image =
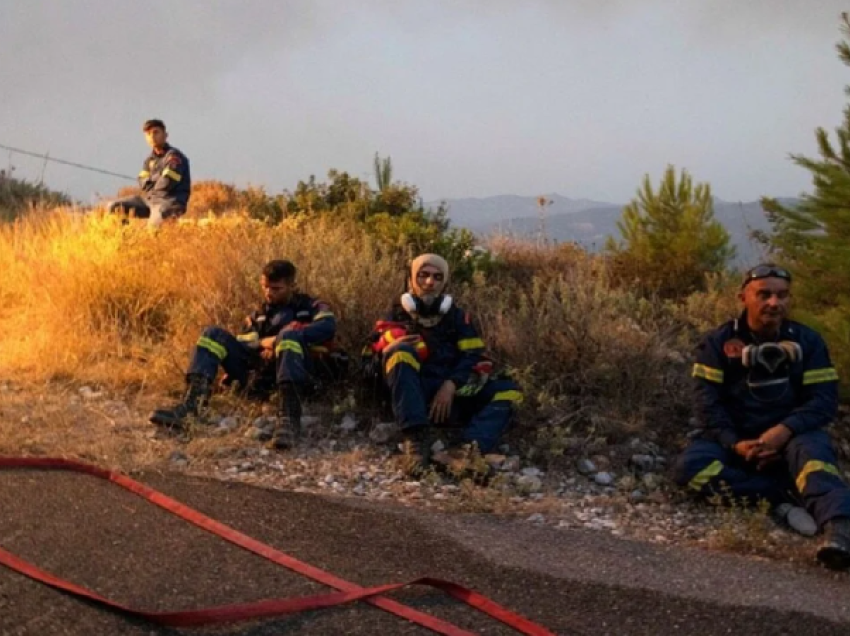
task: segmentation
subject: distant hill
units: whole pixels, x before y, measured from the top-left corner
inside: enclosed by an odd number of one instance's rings
[[[539,234],[541,226],[536,197],[503,195],[478,199],[471,198],[447,200],[449,218],[454,226],[465,227],[483,237],[497,232],[535,239]],[[572,199],[555,194],[545,196],[554,202],[546,208],[545,226],[547,239],[562,242],[577,242],[591,249],[602,249],[609,235],[620,238],[617,223],[622,213],[622,205],[581,199]],[[770,230],[770,225],[759,202],[731,202],[715,199],[715,218],[722,223],[730,234],[738,253],[737,263],[749,264],[761,259],[760,248],[749,239],[752,230]],[[795,199],[780,199],[785,205],[797,203]]]
[[[538,213],[537,197],[513,195],[501,195],[483,198],[467,198],[446,200],[450,207],[449,215],[454,225],[469,228],[485,228],[497,223],[517,218],[536,217]],[[553,202],[547,208],[547,215],[568,214],[603,207],[610,207],[610,203],[599,202],[586,199],[571,199],[558,194],[542,195]],[[430,203],[429,207],[436,207],[436,203]]]

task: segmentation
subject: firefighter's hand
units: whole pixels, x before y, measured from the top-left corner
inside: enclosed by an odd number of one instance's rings
[[[791,438],[793,434],[789,428],[783,424],[779,424],[769,429],[762,434],[759,439],[764,449],[777,453],[782,450]]]
[[[757,440],[746,440],[736,443],[733,448],[736,453],[748,461],[752,461],[758,458],[761,452],[765,450],[761,441],[756,439]]]
[[[780,456],[777,452],[773,451],[762,451],[758,456],[757,461],[757,470],[761,470],[779,460]]]
[[[430,418],[434,423],[441,423],[447,421],[451,412],[453,400],[456,390],[455,384],[450,380],[446,380],[440,388],[431,403]]]
[[[274,335],[270,337],[264,338],[259,341],[260,347],[263,351],[269,350],[273,352],[274,350],[276,338]]]
[[[266,349],[264,348],[260,350],[260,354],[261,358],[265,361],[269,361],[274,360],[275,354],[273,349]]]

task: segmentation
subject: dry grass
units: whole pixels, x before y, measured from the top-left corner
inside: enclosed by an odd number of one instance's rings
[[[145,400],[181,386],[187,357],[200,329],[211,323],[234,329],[258,300],[258,271],[271,258],[290,258],[298,265],[301,288],[330,302],[338,315],[340,343],[355,355],[374,321],[400,292],[405,274],[397,254],[385,252],[356,223],[330,218],[291,218],[272,226],[237,212],[148,231],[143,223],[124,225],[109,216],[37,210],[14,223],[0,227],[0,374],[34,383],[95,384]],[[551,459],[565,452],[565,439],[577,436],[615,441],[633,433],[646,434],[663,444],[674,444],[687,416],[687,363],[684,355],[707,306],[721,296],[718,289],[680,305],[648,300],[612,284],[605,261],[572,245],[540,247],[502,239],[491,245],[499,257],[497,267],[476,274],[471,284],[451,290],[475,316],[496,357],[509,367],[523,386],[527,399],[516,435],[532,454]],[[211,208],[229,201],[227,187],[210,188],[204,198]]]

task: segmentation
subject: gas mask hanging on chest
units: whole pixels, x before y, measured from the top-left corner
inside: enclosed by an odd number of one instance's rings
[[[791,366],[802,359],[802,348],[798,343],[788,340],[745,345],[737,338],[726,343],[724,350],[729,358],[739,358],[743,367],[747,370],[746,384],[750,394],[758,401],[768,403],[783,399],[790,387]]]
[[[784,363],[792,364],[802,359],[802,350],[799,344],[792,341],[785,340],[777,343],[770,342],[745,346],[741,352],[741,359],[743,366],[752,369],[760,367],[772,374],[780,370]]]
[[[402,294],[400,301],[402,308],[409,314],[419,323],[426,327],[431,327],[438,323],[443,316],[450,310],[453,304],[453,296],[441,294],[432,298],[422,298],[410,293]]]

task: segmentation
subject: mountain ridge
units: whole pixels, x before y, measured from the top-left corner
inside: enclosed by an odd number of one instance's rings
[[[477,198],[473,197],[442,200],[448,208],[448,217],[454,226],[467,228],[480,237],[496,234],[507,234],[523,238],[539,238],[543,227],[546,239],[558,242],[576,242],[592,250],[602,249],[609,235],[619,240],[620,235],[617,225],[625,205],[582,198],[576,200],[553,192],[543,196],[552,203],[545,206],[543,218],[537,202],[539,197],[508,194]],[[759,201],[740,202],[728,201],[714,197],[714,216],[729,232],[732,243],[737,249],[736,264],[747,265],[764,258],[763,249],[750,238],[753,231],[771,231],[771,226]],[[778,198],[786,205],[795,205],[800,200],[793,198]]]

